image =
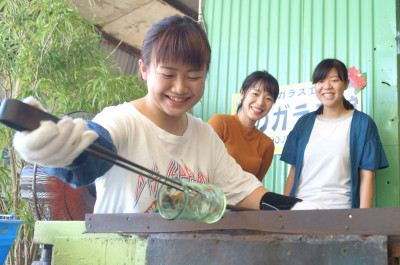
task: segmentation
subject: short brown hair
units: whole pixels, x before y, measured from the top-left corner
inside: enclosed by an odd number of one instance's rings
[[[149,67],[153,59],[156,65],[161,62],[181,62],[188,65],[201,68],[205,65],[208,71],[211,57],[211,49],[206,34],[199,24],[186,16],[170,16],[172,17],[167,17],[153,24],[146,34],[143,43],[141,56],[145,66]]]

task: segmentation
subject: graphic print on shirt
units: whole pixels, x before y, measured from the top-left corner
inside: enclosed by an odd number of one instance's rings
[[[190,182],[192,182],[196,180],[194,173],[190,170],[186,164],[184,164],[184,166],[188,179],[187,181]]]
[[[177,161],[171,161],[170,165],[167,171],[166,177],[171,178],[180,179],[178,180],[187,181],[188,179],[188,177],[185,170],[184,169]]]
[[[156,202],[156,198],[159,188],[159,183],[154,180],[148,179],[142,176],[143,175],[138,175],[138,179],[134,203],[133,208],[135,208],[142,197],[146,197],[143,200],[145,201],[152,197],[153,199],[150,205],[145,212],[158,212],[158,208]],[[172,160],[169,165],[166,172],[165,176],[168,178],[178,179],[184,181],[203,183],[209,183],[209,177],[199,168],[197,172],[197,180],[195,173],[182,161],[183,166],[175,160]],[[159,173],[158,166],[155,164],[152,170]],[[159,178],[156,176],[151,176],[157,179]]]
[[[198,172],[197,183],[209,183],[209,178],[206,176],[205,175],[199,167]]]
[[[133,209],[134,208],[136,208],[137,203],[142,194],[143,191],[146,185],[146,182],[143,176],[142,175],[138,175],[138,180],[136,193],[135,197],[135,201]]]
[[[157,194],[159,184],[157,181],[147,178],[143,177],[142,175],[138,175],[138,180],[136,192],[135,197],[135,203],[133,208],[136,208],[137,203],[145,187],[148,187],[149,192],[149,196],[153,196],[155,198]],[[159,172],[157,165],[155,165],[152,170],[152,171],[160,173]],[[149,175],[157,180],[159,177],[152,174]]]
[[[143,212],[145,213],[158,213],[157,201],[155,201],[157,200],[153,201],[149,207]]]

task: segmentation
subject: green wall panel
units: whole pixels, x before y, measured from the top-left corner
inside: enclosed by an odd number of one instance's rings
[[[399,139],[398,72],[396,35],[398,30],[396,23],[396,0],[205,0],[204,14],[208,35],[212,49],[212,58],[204,96],[200,103],[195,106],[193,114],[207,121],[214,113],[231,113],[231,95],[238,93],[242,82],[247,75],[256,70],[265,69],[276,77],[281,86],[309,82],[314,68],[322,59],[332,57],[342,60],[348,67],[354,66],[367,74],[367,84],[362,93],[362,110],[375,120],[390,164],[389,168],[377,172],[376,181],[376,206],[383,207],[399,206]],[[277,192],[282,192],[289,167],[279,160],[280,156],[276,155],[264,182],[265,186]]]

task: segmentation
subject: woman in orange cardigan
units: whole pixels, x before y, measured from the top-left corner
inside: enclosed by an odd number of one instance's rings
[[[222,114],[215,114],[208,122],[223,141],[229,153],[244,170],[253,174],[261,181],[262,181],[272,161],[274,150],[274,144],[271,138],[266,135],[255,127],[256,122],[267,115],[278,97],[279,91],[279,85],[276,79],[266,71],[255,71],[244,80],[242,87],[240,91],[242,100],[238,106],[236,115]]]

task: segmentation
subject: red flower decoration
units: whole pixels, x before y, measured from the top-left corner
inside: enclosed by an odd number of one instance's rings
[[[350,68],[349,68],[348,72],[348,76],[349,80],[353,80],[351,79],[355,76],[358,76],[360,74],[360,70],[357,70],[354,66]]]
[[[361,89],[365,87],[366,85],[366,78],[364,77],[359,76],[355,76],[351,82],[354,88],[359,89]]]
[[[365,73],[363,73],[360,77],[360,70],[357,70],[354,66],[348,69],[348,77],[353,87],[360,90],[362,89],[366,86],[366,82]]]

